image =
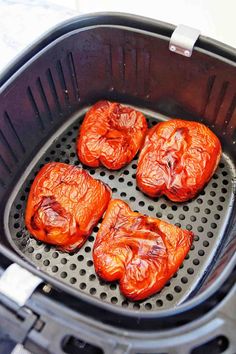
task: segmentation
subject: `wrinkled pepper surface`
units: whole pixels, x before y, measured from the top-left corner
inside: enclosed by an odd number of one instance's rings
[[[102,165],[111,170],[118,170],[127,164],[135,157],[143,142],[147,129],[147,124],[146,119],[142,113],[137,111],[132,108],[125,106],[115,102],[101,101],[97,103],[88,111],[80,128],[77,143],[77,151],[79,159],[82,163],[91,167],[97,167]]]
[[[193,238],[193,233],[179,228],[163,221],[134,212],[130,208],[123,200],[111,200],[96,238],[93,253],[95,270],[100,277],[107,281],[119,281],[120,289],[124,296],[134,301],[144,299],[152,295],[162,289],[166,283],[178,269],[182,263],[190,248]]]
[[[27,203],[25,218],[26,227],[35,238],[41,241],[58,246],[58,248],[64,251],[69,252],[81,247],[91,233],[94,226],[96,225],[106,209],[111,197],[111,191],[105,184],[100,181],[93,178],[84,170],[71,165],[57,162],[53,162],[45,165],[39,172],[35,178],[31,187]]]
[[[177,202],[181,202],[189,200],[193,198],[201,191],[212,176],[218,165],[221,155],[221,145],[219,140],[213,132],[203,124],[197,122],[175,119],[159,123],[149,130],[139,157],[136,177],[138,186],[144,193],[151,197],[156,197],[161,195],[165,195],[171,200]]]

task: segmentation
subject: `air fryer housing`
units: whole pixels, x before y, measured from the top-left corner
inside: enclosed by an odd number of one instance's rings
[[[235,274],[236,224],[235,220],[236,100],[235,50],[209,39],[200,36],[190,58],[169,51],[169,40],[176,27],[140,17],[121,14],[95,14],[69,20],[48,33],[13,63],[0,79],[0,198],[0,246],[2,271],[12,262],[17,263],[42,279],[48,285],[40,286],[23,307],[18,306],[1,294],[2,307],[0,329],[13,339],[24,344],[34,352],[71,353],[77,350],[86,353],[177,353],[200,353],[215,347],[221,354],[225,349],[233,353],[236,346],[235,337]],[[144,112],[151,127],[158,121],[175,117],[203,122],[211,128],[221,140],[224,154],[218,169],[209,184],[197,198],[187,203],[175,204],[164,198],[151,199],[145,196],[136,188],[135,179],[136,159],[120,171],[110,172],[102,168],[89,170],[91,174],[109,184],[113,190],[113,196],[122,198],[129,202],[132,208],[176,223],[181,227],[192,229],[195,236],[194,243],[180,270],[159,294],[140,303],[129,302],[120,294],[118,285],[104,283],[94,275],[91,252],[97,228],[79,253],[66,255],[49,246],[37,242],[28,234],[24,224],[24,210],[30,185],[37,171],[48,161],[59,161],[79,165],[75,150],[75,141],[80,123],[89,107],[99,99],[108,99],[131,105]]]

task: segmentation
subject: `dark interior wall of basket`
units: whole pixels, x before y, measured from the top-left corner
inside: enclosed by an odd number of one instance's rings
[[[175,205],[164,198],[152,201],[136,189],[135,172],[137,161],[133,161],[128,167],[118,172],[112,173],[102,169],[90,170],[91,174],[105,181],[113,188],[114,196],[127,200],[133,209],[167,220],[193,230],[195,237],[193,247],[178,274],[159,294],[141,304],[130,304],[120,294],[116,284],[104,284],[96,278],[93,268],[91,250],[97,228],[81,251],[75,255],[64,255],[48,246],[39,244],[24,231],[23,214],[28,191],[36,170],[32,171],[17,195],[11,209],[10,225],[12,238],[22,255],[45,271],[58,278],[65,283],[91,295],[119,306],[149,310],[157,308],[168,308],[183,301],[193,289],[197,291],[199,280],[203,274],[208,274],[213,282],[218,273],[230,260],[236,245],[235,239],[227,237],[230,231],[223,234],[224,226],[235,223],[235,213],[232,195],[233,191],[232,179],[234,175],[233,165],[236,155],[235,143],[236,133],[236,85],[235,64],[194,51],[192,58],[188,58],[172,53],[168,50],[168,41],[149,34],[121,28],[98,27],[70,33],[47,47],[6,84],[0,95],[0,197],[2,202],[0,206],[0,224],[1,244],[13,249],[6,234],[3,218],[5,206],[14,186],[38,151],[59,127],[77,112],[78,121],[64,132],[50,147],[37,165],[37,170],[45,161],[57,160],[77,164],[74,145],[82,109],[100,99],[112,99],[166,114],[168,116],[199,120],[210,126],[220,137],[226,154],[212,180],[200,196],[190,203]],[[218,268],[218,256],[215,252],[221,244],[221,268]],[[211,266],[215,266],[215,272],[210,272]],[[211,284],[205,281],[203,288]]]
[[[30,63],[26,66],[24,70],[7,85],[0,96],[0,149],[1,153],[0,162],[0,197],[4,196],[5,190],[20,170],[25,167],[38,149],[43,144],[56,128],[78,109],[99,99],[108,98],[146,107],[158,112],[171,116],[202,120],[218,133],[228,150],[235,155],[236,113],[236,78],[234,66],[196,51],[190,59],[170,52],[167,41],[142,33],[116,28],[95,28],[67,35],[51,44]]]
[[[232,170],[227,159],[223,158],[212,180],[196,199],[187,203],[175,204],[164,197],[152,199],[140,192],[136,184],[135,176],[137,164],[137,157],[127,166],[119,171],[109,171],[104,168],[93,169],[85,167],[93,177],[100,179],[109,185],[112,189],[114,198],[120,198],[128,202],[132,209],[165,220],[178,226],[194,231],[194,241],[190,251],[180,269],[166,285],[163,290],[156,295],[140,303],[136,302],[130,302],[120,295],[118,283],[107,283],[98,278],[94,270],[92,254],[93,243],[100,225],[94,228],[93,232],[81,250],[74,254],[68,254],[58,251],[55,247],[43,244],[31,237],[25,227],[24,219],[25,207],[30,186],[39,169],[46,163],[50,161],[59,161],[81,166],[76,155],[76,139],[79,126],[82,117],[69,127],[56,139],[38,162],[36,167],[29,175],[25,183],[21,186],[10,211],[9,224],[10,233],[17,248],[24,257],[44,271],[60,280],[66,284],[97,298],[115,305],[137,310],[152,310],[160,308],[170,308],[185,300],[191,292],[196,289],[201,278],[208,269],[216,252],[217,246],[222,242],[225,226],[229,219],[230,213],[229,205],[232,199],[232,187],[230,183]],[[149,117],[149,126],[156,124],[157,120]]]

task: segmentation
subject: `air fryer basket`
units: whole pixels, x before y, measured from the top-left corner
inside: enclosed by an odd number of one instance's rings
[[[235,189],[236,135],[236,85],[235,52],[219,44],[202,39],[198,41],[190,59],[168,51],[168,42],[174,27],[139,18],[122,15],[100,16],[70,20],[46,36],[23,56],[6,72],[1,81],[0,103],[0,195],[2,202],[0,208],[0,252],[7,258],[19,263],[58,289],[63,290],[64,298],[70,294],[77,298],[78,303],[83,302],[112,314],[128,316],[138,319],[152,319],[167,315],[176,316],[185,309],[192,309],[211,296],[226,282],[235,264],[236,237]],[[127,166],[119,171],[109,171],[103,168],[92,169],[85,167],[91,175],[104,181],[112,188],[113,196],[127,201],[133,209],[170,222],[194,232],[194,241],[190,251],[179,270],[161,292],[142,302],[130,302],[122,296],[116,283],[105,283],[95,275],[92,258],[92,248],[99,224],[80,251],[74,254],[63,253],[48,245],[43,244],[30,236],[24,225],[24,212],[30,186],[39,169],[48,161],[59,161],[81,166],[75,151],[75,142],[79,127],[87,109],[99,99],[108,99],[134,106],[146,115],[150,127],[158,121],[175,117],[199,121],[209,126],[221,140],[224,152],[218,168],[212,179],[198,197],[186,203],[172,203],[164,197],[150,199],[138,190],[135,179],[137,157]]]
[[[93,266],[92,249],[100,223],[94,229],[93,233],[80,251],[69,255],[63,252],[58,251],[52,246],[43,244],[31,237],[26,228],[24,222],[25,206],[30,185],[39,169],[46,163],[50,161],[58,161],[82,166],[77,157],[75,144],[79,125],[84,116],[83,111],[80,118],[74,117],[76,120],[57,137],[51,139],[52,145],[48,141],[49,146],[23,183],[18,183],[18,192],[11,206],[9,217],[9,239],[11,236],[14,242],[13,247],[28,260],[44,271],[57,278],[64,283],[104,301],[109,302],[115,306],[122,306],[130,309],[148,311],[163,308],[170,308],[177,305],[195,291],[205,272],[209,272],[217,250],[223,239],[225,228],[230,218],[231,206],[233,202],[233,193],[231,180],[234,172],[231,160],[225,156],[221,160],[219,167],[212,180],[196,199],[187,203],[176,204],[164,198],[151,199],[138,190],[135,177],[137,157],[127,166],[119,171],[109,171],[104,168],[91,169],[84,166],[93,177],[101,179],[111,187],[113,192],[113,198],[120,198],[128,202],[134,210],[174,223],[180,227],[186,228],[194,232],[194,241],[190,251],[179,270],[160,293],[142,302],[128,302],[119,291],[119,286],[115,283],[106,283],[97,277]],[[149,118],[150,125],[155,124],[160,117],[157,113],[156,118]]]

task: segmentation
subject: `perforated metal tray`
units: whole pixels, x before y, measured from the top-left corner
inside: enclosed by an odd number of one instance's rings
[[[140,192],[136,184],[135,174],[137,165],[137,157],[127,166],[119,171],[109,171],[104,168],[93,169],[82,166],[94,177],[100,179],[111,187],[113,192],[113,198],[119,198],[128,202],[132,209],[151,216],[160,218],[176,225],[194,232],[194,241],[190,251],[180,269],[159,293],[142,302],[130,302],[120,293],[118,283],[107,283],[98,278],[94,269],[92,255],[93,245],[100,223],[94,229],[84,246],[76,254],[69,254],[58,251],[55,247],[43,244],[31,237],[25,227],[24,216],[26,202],[31,183],[41,167],[50,161],[58,161],[81,166],[76,154],[75,144],[79,126],[85,111],[81,111],[56,133],[34,159],[35,165],[27,176],[23,176],[10,210],[8,236],[12,238],[13,246],[19,254],[40,269],[66,284],[103,301],[109,302],[115,306],[127,307],[132,310],[145,310],[149,311],[164,308],[171,308],[181,303],[193,292],[197,291],[202,279],[209,271],[218,248],[222,241],[225,229],[230,216],[230,206],[233,202],[233,193],[231,180],[234,172],[230,159],[224,154],[217,170],[212,179],[198,197],[190,202],[178,204],[170,201],[164,197],[152,199]],[[157,121],[167,119],[163,116],[143,110],[144,114],[148,118],[149,126],[155,125]]]

